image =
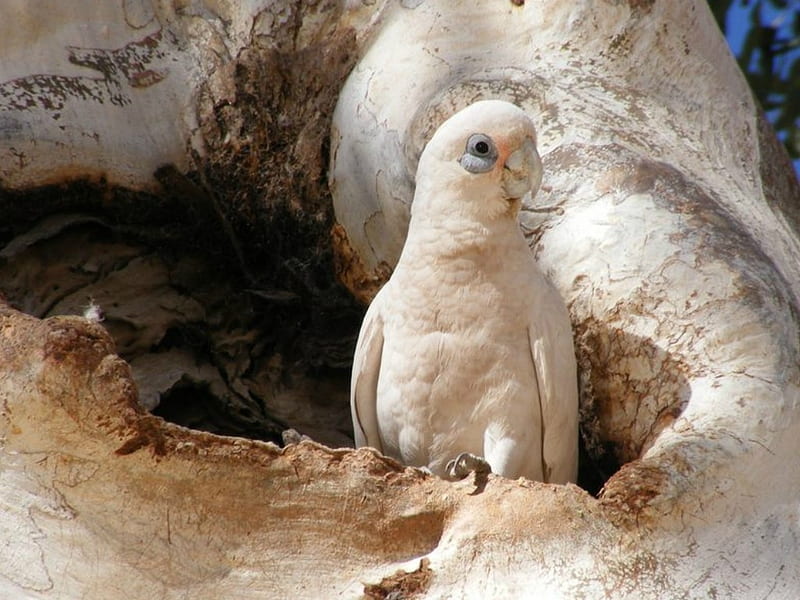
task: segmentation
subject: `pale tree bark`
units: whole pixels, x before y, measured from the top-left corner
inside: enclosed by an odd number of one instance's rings
[[[798,308],[800,192],[787,160],[756,106],[703,1],[639,2],[346,2],[152,3],[127,0],[105,4],[5,3],[0,71],[1,288],[9,302],[0,315],[1,596],[16,598],[449,598],[528,597],[596,598],[794,597],[800,586],[798,548]],[[597,499],[578,487],[503,480],[444,482],[364,450],[331,449],[309,441],[287,447],[185,429],[147,413],[170,404],[182,422],[211,430],[276,440],[286,424],[332,446],[349,443],[346,366],[359,313],[332,282],[333,269],[355,295],[367,301],[389,274],[402,246],[418,153],[436,126],[458,108],[486,96],[509,99],[526,108],[537,124],[545,170],[542,192],[528,202],[522,223],[534,252],[569,304],[577,341],[587,462],[623,463]],[[91,303],[104,312],[103,322],[78,316]]]

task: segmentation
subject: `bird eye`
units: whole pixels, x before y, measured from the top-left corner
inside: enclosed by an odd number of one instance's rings
[[[470,136],[467,141],[465,152],[458,161],[464,169],[471,173],[482,173],[490,171],[493,167],[497,158],[497,151],[493,141],[490,137],[484,134],[477,133]]]

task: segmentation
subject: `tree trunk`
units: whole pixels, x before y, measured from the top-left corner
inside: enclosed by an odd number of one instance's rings
[[[789,164],[735,65],[704,1],[579,3],[495,1],[175,3],[122,0],[104,5],[7,2],[0,25],[0,186],[0,286],[8,301],[0,312],[0,524],[5,542],[0,563],[0,596],[13,598],[179,598],[792,597],[800,585],[797,535],[799,400],[800,191]],[[367,301],[388,276],[403,244],[417,158],[428,137],[447,116],[476,99],[505,98],[525,107],[538,126],[545,176],[541,192],[526,205],[522,221],[533,251],[569,303],[581,372],[584,489],[606,483],[598,498],[581,488],[490,478],[448,483],[370,452],[327,448],[349,445],[348,365],[362,310],[334,280],[334,272],[355,296]],[[316,439],[278,448],[281,430],[289,425]]]

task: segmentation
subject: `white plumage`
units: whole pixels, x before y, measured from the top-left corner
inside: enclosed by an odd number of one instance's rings
[[[578,402],[575,359],[568,315],[562,299],[537,267],[516,220],[523,195],[537,191],[541,180],[541,163],[536,150],[534,125],[520,108],[503,101],[480,101],[455,114],[440,127],[421,154],[407,240],[394,273],[375,298],[365,316],[355,352],[351,388],[351,407],[357,446],[371,446],[410,465],[427,467],[439,476],[456,477],[465,474],[452,461],[465,452],[485,459],[495,474],[559,483],[575,480],[577,471]]]

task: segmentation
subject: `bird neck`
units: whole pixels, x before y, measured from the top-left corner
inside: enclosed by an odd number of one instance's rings
[[[476,186],[468,187],[451,183],[444,185],[423,177],[418,183],[412,208],[407,239],[398,264],[398,268],[406,263],[417,264],[430,261],[441,262],[448,259],[479,259],[481,255],[496,251],[505,254],[515,249],[529,251],[517,221],[521,201],[502,198],[493,189]]]
[[[412,213],[407,240],[400,258],[400,262],[409,261],[416,263],[420,260],[440,260],[452,258],[459,259],[483,256],[491,252],[507,253],[513,249],[529,251],[516,219],[516,211],[497,218],[482,220],[456,215],[449,215],[443,218],[439,215],[428,215],[423,212]]]

